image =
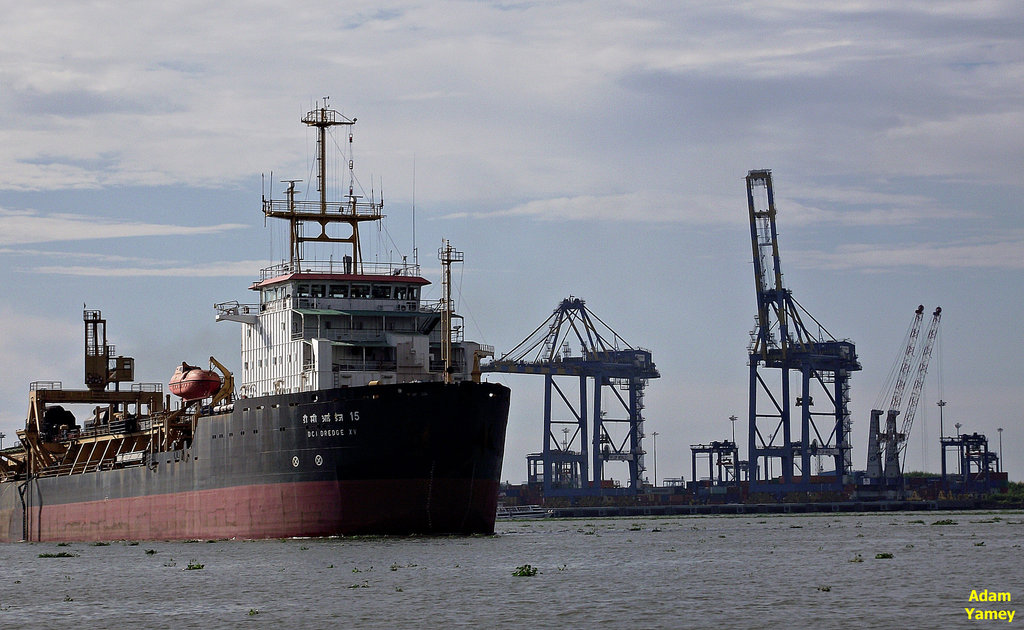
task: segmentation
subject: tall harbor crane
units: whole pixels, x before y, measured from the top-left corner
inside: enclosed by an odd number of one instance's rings
[[[880,431],[880,419],[884,409],[876,408],[872,410],[869,425],[869,437],[866,476],[873,483],[880,483],[883,472],[882,463],[882,444],[889,445],[889,436],[894,436],[896,417],[899,413],[903,395],[914,357],[925,306],[919,305],[915,312],[915,316],[908,331],[903,347],[901,364],[894,380],[890,378],[875,407],[880,407],[883,399],[890,398],[885,434]]]
[[[938,330],[941,314],[941,308],[937,307],[933,313],[919,358],[914,381],[900,431],[895,433],[895,421],[890,429],[887,421],[887,437],[885,471],[886,480],[902,479],[902,466],[901,455],[905,456],[906,445],[917,409]]]
[[[755,285],[758,312],[749,350],[749,391],[748,476],[751,492],[842,491],[845,477],[852,469],[850,433],[851,421],[848,409],[850,373],[861,369],[853,341],[837,340],[793,298],[792,293],[783,283],[776,225],[776,207],[770,170],[753,170],[748,173],[746,180]],[[834,459],[834,471],[811,478],[811,460],[822,456]],[[805,317],[817,327],[816,331],[805,325]],[[768,370],[777,370],[775,379],[767,375]]]
[[[644,470],[643,427],[644,390],[648,379],[660,377],[649,350],[633,347],[586,307],[584,300],[570,296],[562,301],[549,318],[534,330],[529,337],[498,359],[480,367],[483,372],[543,374],[545,378],[543,421],[544,441],[542,453],[528,456],[531,482],[542,482],[545,496],[581,496],[640,492]],[[628,488],[618,490],[604,485],[604,464],[610,461],[626,462],[629,472]],[[558,384],[566,378],[578,379],[579,390],[576,396]],[[604,406],[607,389],[615,412],[626,417],[611,416]],[[569,415],[558,417],[553,410],[555,406]],[[555,426],[561,426],[561,443]],[[588,378],[593,383],[588,391]]]
[[[872,409],[869,432],[867,476],[871,484],[879,484],[884,476],[884,485],[889,489],[897,489],[902,486],[903,462],[900,457],[905,455],[906,444],[913,424],[938,331],[942,308],[937,306],[933,313],[923,342],[918,349],[917,344],[924,311],[923,305],[917,309],[902,352],[903,357],[896,379],[884,391],[882,399],[891,391],[891,401],[887,411],[884,431],[879,432],[879,421],[882,413],[881,409]],[[902,408],[902,398],[909,374],[913,367],[915,374],[906,408]],[[897,419],[902,413],[903,419],[902,424],[897,432]]]

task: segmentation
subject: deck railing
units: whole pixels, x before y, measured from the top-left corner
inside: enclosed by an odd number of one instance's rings
[[[290,262],[283,262],[261,269],[260,276],[260,281],[291,274],[300,273],[376,275],[377,276],[400,276],[405,277],[420,276],[420,265],[406,262],[364,262],[355,269],[350,261],[332,259],[326,260],[304,260],[297,264]]]

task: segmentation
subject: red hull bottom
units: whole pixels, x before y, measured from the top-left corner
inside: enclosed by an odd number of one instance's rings
[[[29,539],[39,541],[85,541],[129,539],[152,540],[306,537],[359,534],[493,533],[497,499],[497,482],[443,479],[293,483],[254,485],[192,492],[45,506],[30,510]]]

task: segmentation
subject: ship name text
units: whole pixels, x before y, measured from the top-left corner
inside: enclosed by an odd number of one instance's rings
[[[303,425],[307,425],[307,438],[353,436],[357,434],[357,429],[351,426],[347,427],[336,427],[330,425],[349,424],[358,422],[360,418],[359,411],[351,411],[347,413],[343,412],[316,414],[304,414],[302,418]]]

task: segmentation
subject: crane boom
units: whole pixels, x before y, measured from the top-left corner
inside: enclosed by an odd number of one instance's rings
[[[889,381],[886,386],[892,389],[883,389],[876,404],[880,406],[888,393],[891,400],[886,416],[884,432],[879,430],[880,419],[883,413],[883,409],[872,409],[869,430],[867,475],[872,478],[878,478],[882,476],[883,446],[885,451],[885,469],[890,477],[895,478],[898,474],[897,444],[896,437],[896,419],[899,414],[903,394],[915,355],[924,309],[924,305],[919,305],[907,334],[903,348],[902,359],[895,381]]]
[[[941,314],[941,307],[936,307],[931,319],[918,365],[914,383],[912,387],[900,435],[900,450],[904,451],[912,425],[923,386],[938,330]]]
[[[894,410],[898,413],[900,409],[903,395],[913,359],[915,355],[916,345],[920,330],[921,323],[923,318],[924,306],[920,304],[918,308],[915,312],[915,318],[912,324],[909,335],[909,339],[905,349],[903,360],[895,385],[889,408],[890,412]]]

